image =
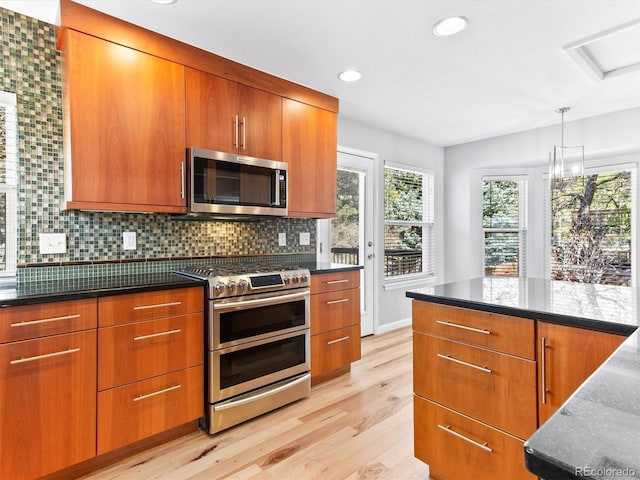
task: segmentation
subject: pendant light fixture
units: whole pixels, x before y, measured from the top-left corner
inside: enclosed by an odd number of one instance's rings
[[[566,146],[564,143],[564,114],[570,110],[570,107],[560,107],[555,112],[561,114],[561,144],[553,146],[553,151],[549,153],[549,179],[554,180],[573,177],[582,177],[584,174],[584,146]]]

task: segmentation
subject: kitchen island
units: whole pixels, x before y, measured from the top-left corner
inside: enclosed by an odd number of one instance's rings
[[[640,356],[638,352],[637,315],[638,291],[632,288],[581,284],[527,278],[487,277],[411,290],[406,295],[414,300],[414,358],[422,358],[415,350],[415,338],[423,334],[416,330],[416,307],[435,306],[470,314],[467,319],[486,316],[488,322],[501,319],[533,325],[536,329],[535,362],[538,375],[531,388],[538,390],[538,430],[526,436],[521,434],[513,435],[506,429],[466,412],[458,412],[416,392],[416,402],[442,409],[448,414],[461,413],[476,426],[488,427],[492,431],[503,431],[505,438],[515,437],[524,440],[524,457],[521,443],[517,457],[509,459],[511,463],[525,464],[529,471],[543,479],[569,478],[640,478],[640,408],[637,403],[640,392]],[[546,362],[561,354],[563,345],[545,345],[549,327],[570,330],[582,335],[579,343],[569,343],[570,348],[575,350],[575,356],[564,367],[566,371],[580,369],[585,357],[601,355],[602,359],[595,364],[596,371],[588,378],[547,420],[542,414],[547,407],[544,403],[556,393],[557,377],[544,368]],[[451,425],[441,426],[462,434],[482,447],[471,446],[479,452],[463,458],[466,463],[478,456],[489,455],[474,466],[481,469],[504,452],[500,445],[482,442],[476,430],[456,431]],[[622,344],[609,356],[606,349],[595,350],[599,344],[594,340],[603,335],[606,339],[619,337]],[[415,434],[418,439],[429,424],[416,418]],[[513,478],[535,478],[521,468]],[[465,335],[492,336],[484,332],[479,334],[465,329]],[[473,348],[485,352],[493,348],[490,344]],[[502,375],[497,366],[493,372],[498,378]],[[494,394],[492,382],[486,391]],[[492,402],[494,398],[483,398],[483,402]],[[477,381],[469,375],[468,384]],[[421,381],[414,376],[414,386]],[[454,479],[456,473],[445,472]],[[486,364],[477,365],[489,371]],[[414,365],[414,375],[420,367]],[[529,397],[532,392],[523,387]],[[416,416],[423,410],[416,408]],[[475,478],[489,478],[480,474]],[[508,384],[515,385],[513,378]]]

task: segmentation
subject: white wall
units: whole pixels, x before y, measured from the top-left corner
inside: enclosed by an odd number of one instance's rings
[[[524,174],[529,176],[529,231],[527,264],[529,276],[542,277],[544,273],[543,174],[548,170],[548,152],[556,145],[560,144],[560,124],[552,126],[450,147],[444,148],[444,197],[445,281],[453,281],[482,276],[481,179],[482,175],[510,174]],[[565,120],[565,145],[585,145],[585,166],[640,162],[640,107],[572,122]]]
[[[378,287],[374,293],[374,301],[378,314],[378,333],[410,323],[411,311],[410,300],[405,297],[405,291],[412,287],[405,285],[395,289],[384,289],[383,252],[383,225],[384,217],[383,202],[384,182],[383,173],[384,161],[396,164],[403,164],[408,167],[415,166],[433,171],[435,175],[435,247],[436,251],[435,272],[438,281],[442,281],[444,273],[444,230],[443,226],[444,212],[444,167],[443,163],[444,149],[427,143],[388,132],[339,116],[338,127],[338,144],[343,147],[348,147],[378,154],[379,161],[375,168],[376,184],[375,191],[378,197],[375,203],[374,213],[378,227],[374,233],[377,264],[375,275],[378,280]]]

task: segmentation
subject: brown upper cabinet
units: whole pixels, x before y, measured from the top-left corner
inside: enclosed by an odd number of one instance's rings
[[[282,157],[282,100],[280,96],[216,76],[189,68],[186,68],[186,93],[187,145],[195,147],[280,161]]]
[[[66,164],[65,207],[71,209],[169,212],[182,213],[186,211],[184,191],[185,133],[185,92],[184,66],[144,53],[72,30],[66,30],[62,43],[65,89],[65,160]]]

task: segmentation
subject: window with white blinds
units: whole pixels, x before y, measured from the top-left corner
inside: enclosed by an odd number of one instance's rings
[[[17,231],[16,198],[17,130],[16,95],[8,92],[0,92],[0,276],[10,276],[15,275],[16,261],[16,235]]]
[[[548,273],[551,279],[583,283],[633,286],[632,252],[636,195],[636,165],[614,165],[610,166],[585,169],[584,176],[553,180],[545,184],[545,226],[547,242]]]
[[[525,276],[526,272],[527,194],[527,181],[521,178],[513,177],[484,177],[482,189],[483,197],[483,231],[484,235],[483,254],[485,275]]]
[[[385,212],[384,227],[384,274],[386,279],[401,278],[418,275],[434,275],[434,174],[392,166],[384,166],[384,208]]]

